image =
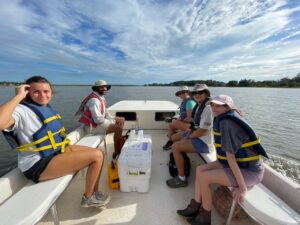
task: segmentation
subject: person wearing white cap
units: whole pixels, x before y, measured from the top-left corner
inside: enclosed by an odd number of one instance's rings
[[[180,86],[178,91],[175,94],[176,96],[181,98],[182,100],[180,107],[180,114],[178,119],[174,119],[169,125],[168,135],[169,139],[165,145],[163,147],[164,150],[170,150],[172,146],[173,143],[172,138],[173,134],[175,134],[177,130],[185,131],[189,130],[192,113],[193,109],[196,105],[196,101],[192,99],[189,94],[189,88],[186,86]]]
[[[264,167],[263,162],[260,156],[268,157],[255,133],[248,123],[241,117],[241,112],[235,109],[233,100],[230,96],[224,95],[218,95],[211,100],[210,103],[214,117],[214,121],[213,125],[215,144],[217,155],[217,161],[202,165],[197,167],[196,171],[195,190],[195,197],[185,209],[176,211],[179,215],[187,217],[193,217],[188,219],[189,223],[194,225],[205,224],[211,224],[212,192],[211,194],[210,184],[217,184],[230,187],[233,187],[233,198],[239,203],[243,202],[245,196],[248,188],[261,182],[264,174]]]
[[[167,180],[166,182],[168,187],[175,188],[184,187],[188,185],[187,177],[185,175],[185,168],[184,153],[208,153],[213,147],[212,140],[213,142],[212,131],[213,118],[210,105],[208,103],[211,94],[206,84],[195,84],[191,93],[193,97],[198,104],[194,109],[192,115],[192,121],[193,127],[188,131],[181,132],[174,134],[172,138],[174,142],[172,146],[172,152],[174,156],[175,161],[178,172],[178,176]]]
[[[102,134],[105,133],[114,133],[114,149],[113,158],[116,158],[120,151],[120,145],[119,141],[122,135],[124,123],[125,121],[123,117],[113,117],[107,110],[107,105],[106,101],[105,96],[107,92],[112,87],[106,81],[102,80],[98,80],[92,87],[93,92],[88,95],[82,102],[76,114],[77,115],[81,115],[79,122],[84,125],[87,132],[95,134],[98,133]]]

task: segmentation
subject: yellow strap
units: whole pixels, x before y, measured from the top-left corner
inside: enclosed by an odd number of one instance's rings
[[[240,147],[244,148],[259,144],[260,143],[260,139],[258,138],[257,140],[249,142],[242,144],[242,146]]]
[[[52,145],[46,145],[48,146],[43,146],[38,148],[30,149],[29,148],[20,150],[20,151],[25,152],[37,152],[46,150],[51,149],[52,149]],[[61,152],[64,152],[65,150],[65,146],[70,145],[70,140],[66,138],[67,139],[63,139],[65,140],[59,143],[56,143],[57,148],[58,147],[61,146]]]
[[[66,138],[65,138],[63,142],[64,143],[61,148],[61,152],[64,153],[66,145],[67,146],[71,146],[71,142],[70,139]],[[72,151],[72,148],[69,149]]]
[[[221,133],[219,132],[215,132],[217,131],[213,130],[213,134],[217,136],[221,136]]]
[[[57,119],[61,119],[61,117],[58,113],[57,115],[50,117],[44,120],[43,123],[46,124],[52,121]]]
[[[242,162],[253,161],[258,160],[260,159],[260,155],[256,155],[258,156],[254,156],[245,158],[236,158],[237,163],[238,162]],[[221,160],[226,160],[227,162],[227,157],[219,155],[220,154],[217,154],[217,158]]]
[[[241,148],[244,148],[256,145],[260,143],[260,139],[258,138],[257,140],[249,142],[247,142],[241,145]],[[217,147],[221,147],[222,145],[218,143],[215,143],[214,141],[214,146]]]
[[[47,132],[49,139],[49,140],[51,144],[50,144],[53,148],[55,151],[57,148],[57,146],[54,138],[54,134],[50,131]]]
[[[39,138],[41,139],[35,141],[28,144],[27,144],[17,147],[17,150],[22,151],[24,151],[30,147],[36,146],[36,145],[41,143],[51,138],[50,137],[51,136],[53,140],[53,136],[58,135],[56,134],[60,133],[65,136],[65,129],[63,126],[61,129],[54,133],[51,133],[51,131],[48,131],[48,135],[47,135],[42,138]],[[50,132],[50,136],[49,137],[49,132]],[[52,144],[51,140],[50,141]],[[44,145],[43,147],[45,147]]]

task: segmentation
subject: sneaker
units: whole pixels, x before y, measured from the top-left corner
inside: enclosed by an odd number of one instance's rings
[[[168,187],[172,188],[176,188],[185,187],[188,185],[187,179],[184,180],[186,181],[182,181],[178,176],[175,177],[170,179],[166,181]]]
[[[96,198],[96,194],[94,193],[91,197],[87,198],[84,194],[82,198],[81,206],[85,208],[88,207],[102,207],[106,205],[110,200],[110,196],[106,196],[102,194],[100,195],[99,193],[98,198]],[[101,199],[97,199],[101,197]]]
[[[163,147],[164,150],[170,150],[172,147],[173,142],[169,140],[167,142]]]
[[[99,200],[105,203],[105,205],[109,203],[111,198],[110,197],[109,195],[104,195],[101,191],[97,191],[95,192],[94,193],[94,194],[97,200]]]

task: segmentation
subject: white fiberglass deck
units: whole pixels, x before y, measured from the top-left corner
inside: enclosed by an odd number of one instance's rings
[[[201,163],[200,157],[195,154],[191,154],[192,169],[188,187],[176,189],[171,189],[166,186],[165,180],[170,178],[167,165],[170,151],[163,151],[161,147],[166,141],[166,130],[148,130],[144,132],[151,135],[153,144],[152,149],[152,169],[150,183],[150,190],[146,193],[139,193],[135,192],[127,193],[123,193],[118,190],[113,190],[108,188],[106,165],[111,158],[113,148],[112,135],[107,136],[108,155],[105,161],[103,173],[101,178],[100,185],[102,191],[111,195],[111,200],[106,209],[102,210],[97,208],[81,208],[80,204],[82,194],[84,190],[85,179],[80,171],[70,185],[62,195],[57,202],[58,215],[62,225],[80,224],[87,225],[106,224],[104,225],[117,224],[144,225],[171,225],[188,224],[184,218],[177,215],[176,212],[177,209],[183,209],[194,195],[194,187],[195,167]],[[232,225],[240,225],[257,224],[248,218],[242,221],[233,221]],[[38,224],[42,225],[53,224],[52,216],[49,214]],[[212,224],[219,225],[224,221],[213,211],[213,219]]]
[[[178,105],[173,102],[169,101],[164,101],[144,100],[137,100],[135,101],[122,101],[118,102],[109,108],[110,111],[115,111],[115,110],[119,111],[120,109],[123,111],[150,111],[148,110],[160,112],[171,111],[178,111]]]

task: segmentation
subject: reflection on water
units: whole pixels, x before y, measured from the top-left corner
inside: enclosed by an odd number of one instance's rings
[[[225,94],[229,95],[235,100],[235,105],[245,113],[245,117],[249,123],[253,126],[260,137],[263,145],[270,154],[275,156],[271,164],[279,170],[284,170],[288,176],[300,183],[299,171],[300,153],[300,145],[298,141],[300,128],[300,89],[268,88],[211,88],[212,95]],[[73,116],[81,101],[91,90],[89,86],[56,86],[54,99],[52,103],[62,116],[66,129],[70,131],[78,126],[77,119]],[[176,87],[145,87],[113,86],[107,97],[109,106],[121,100],[143,100],[147,99],[152,100],[170,100],[179,104],[180,100],[174,95],[178,88]],[[7,170],[7,168],[16,162],[16,153],[10,149],[1,136],[0,139],[0,174]],[[14,88],[10,87],[0,87],[0,102],[2,103],[14,95]]]

